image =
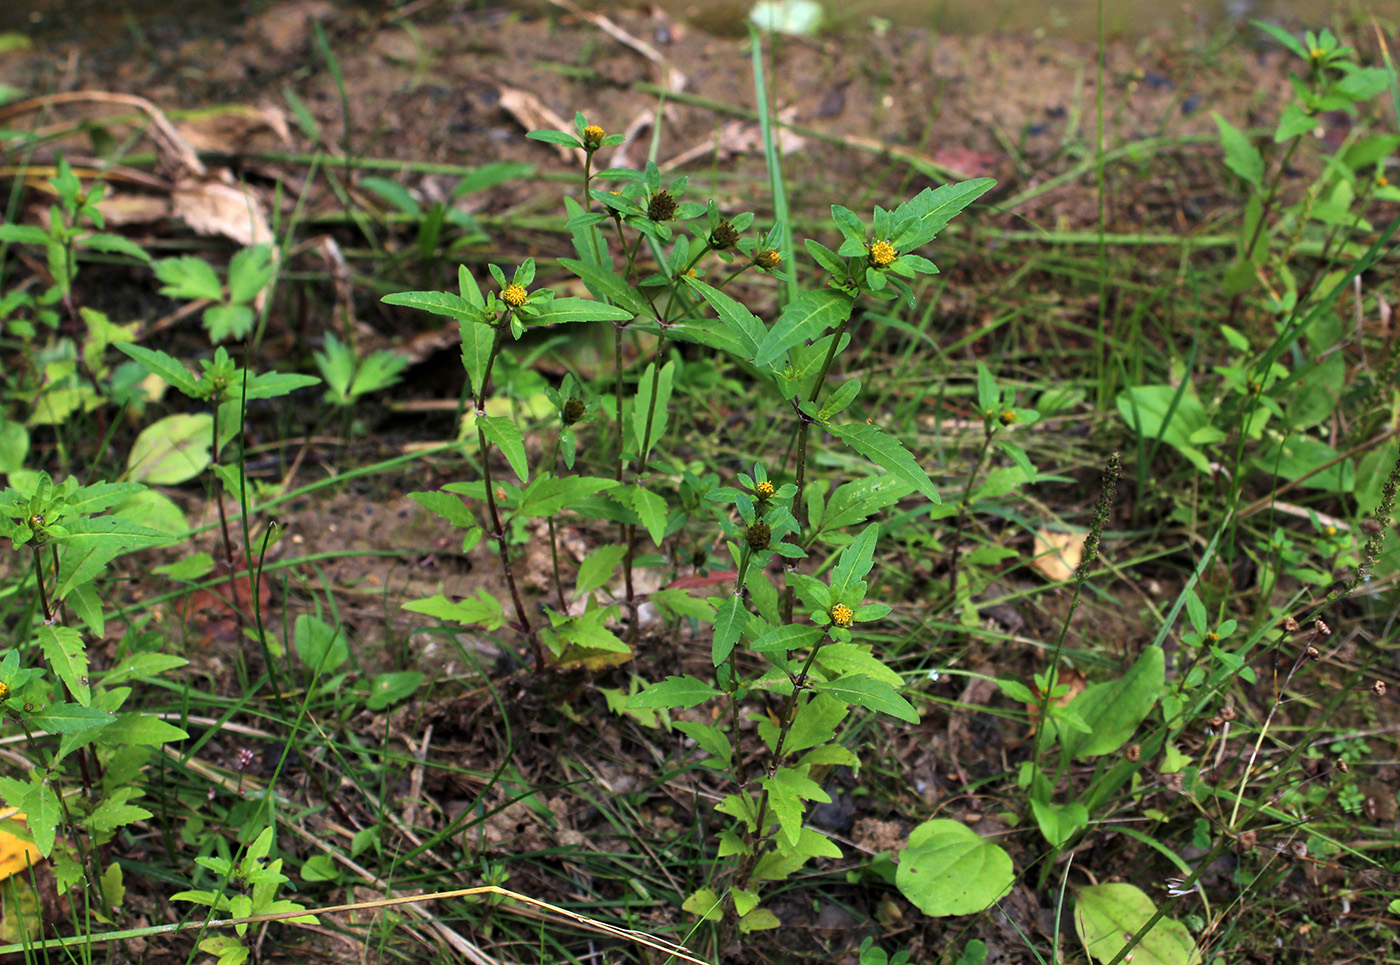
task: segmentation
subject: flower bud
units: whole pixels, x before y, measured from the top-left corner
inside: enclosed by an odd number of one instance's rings
[[[760,552],[768,549],[771,542],[771,528],[766,522],[758,521],[746,527],[745,538],[750,549],[755,552]]]
[[[674,219],[677,208],[677,204],[673,196],[666,190],[660,190],[652,197],[647,206],[647,217],[654,222],[662,222]]]
[[[730,222],[726,220],[720,222],[711,233],[708,240],[710,247],[716,250],[723,250],[733,247],[739,240],[739,233]]]

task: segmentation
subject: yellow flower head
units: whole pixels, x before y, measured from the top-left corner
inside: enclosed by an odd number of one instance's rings
[[[1012,425],[1016,420],[1016,414],[1014,410],[1004,410],[999,417],[999,421],[1004,425]]]
[[[755,264],[760,268],[766,270],[773,270],[779,267],[782,261],[781,255],[778,251],[771,249],[765,249],[756,253],[753,258]]]
[[[523,305],[526,301],[528,296],[527,290],[522,286],[518,284],[511,284],[503,290],[501,297],[504,302],[513,309],[517,309]]]
[[[876,242],[870,246],[869,258],[871,265],[877,268],[885,268],[898,257],[898,252],[890,242],[881,240]]]
[[[775,488],[772,481],[764,480],[757,483],[755,487],[755,494],[762,500],[771,499],[775,493]]]
[[[594,151],[601,147],[602,142],[606,135],[604,129],[597,125],[587,125],[583,131],[583,142],[586,149],[590,151]]]
[[[842,603],[838,603],[831,608],[830,615],[833,624],[839,627],[847,628],[851,626],[854,615],[853,610],[848,606]]]

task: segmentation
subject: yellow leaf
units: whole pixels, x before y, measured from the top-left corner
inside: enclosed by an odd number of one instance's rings
[[[26,819],[24,813],[11,813],[6,820],[0,820],[0,880],[8,878],[37,864],[42,860],[40,850],[31,842],[22,839],[5,828],[10,821],[22,822]]]
[[[1067,533],[1042,531],[1035,534],[1032,565],[1049,579],[1056,582],[1067,580],[1072,577],[1082,558],[1084,537],[1083,533]]]

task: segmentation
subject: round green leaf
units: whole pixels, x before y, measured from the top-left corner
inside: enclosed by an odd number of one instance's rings
[[[977,913],[985,909],[1009,892],[1015,880],[1010,857],[1002,848],[978,835],[957,820],[935,819],[920,825],[910,834],[908,845],[900,854],[896,880],[898,889],[925,914],[936,917]]]
[[[206,413],[190,415],[171,415],[158,421],[141,432],[129,453],[128,464],[133,479],[156,485],[173,485],[195,478],[211,464],[212,417]]]
[[[1110,962],[1125,945],[1128,937],[1136,933],[1156,911],[1151,899],[1137,887],[1123,882],[1084,887],[1078,894],[1074,920],[1077,933],[1091,956],[1101,962]],[[1201,956],[1185,926],[1171,918],[1162,918],[1132,951],[1133,965],[1195,965],[1201,961]]]
[[[176,536],[189,532],[189,525],[181,509],[167,496],[155,490],[143,489],[123,502],[115,509],[114,514],[139,522],[143,525]]]
[[[423,682],[425,676],[421,672],[412,671],[408,672],[385,673],[377,676],[370,682],[370,692],[366,702],[367,708],[373,711],[383,710],[389,706],[412,695]]]

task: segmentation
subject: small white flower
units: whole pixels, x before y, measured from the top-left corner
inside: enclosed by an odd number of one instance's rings
[[[1169,878],[1165,880],[1168,897],[1174,898],[1179,897],[1195,892],[1198,886],[1193,882],[1189,887],[1183,887],[1185,879],[1181,878]]]

